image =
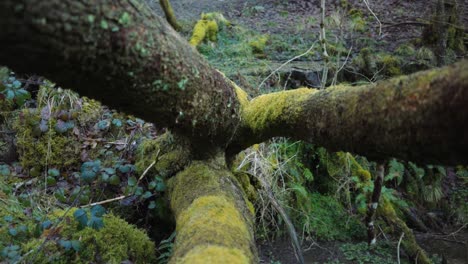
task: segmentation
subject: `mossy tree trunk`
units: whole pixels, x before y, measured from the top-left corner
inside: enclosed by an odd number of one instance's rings
[[[218,161],[224,151],[230,157],[244,148],[275,136],[286,136],[311,142],[335,150],[350,151],[376,159],[392,156],[419,162],[453,164],[464,163],[468,158],[468,63],[464,61],[448,67],[360,87],[336,87],[321,91],[303,89],[274,93],[249,100],[245,92],[212,67],[162,19],[154,15],[146,5],[136,0],[98,0],[94,1],[74,0],[2,0],[0,4],[0,62],[17,71],[40,74],[80,93],[99,100],[111,107],[140,117],[161,127],[167,127],[176,134],[190,140],[191,158],[198,160],[174,178],[170,195],[179,233],[173,262],[191,262],[201,255],[211,257],[213,262],[222,261],[231,256],[237,256],[245,262],[254,262],[257,257],[252,235],[252,217],[246,209],[250,207],[223,162]],[[226,223],[226,219],[234,219],[236,223]]]
[[[180,31],[182,27],[181,27],[179,23],[178,23],[171,5],[169,1],[170,0],[160,0],[159,2],[161,7],[165,13],[166,19],[171,26],[177,31]]]

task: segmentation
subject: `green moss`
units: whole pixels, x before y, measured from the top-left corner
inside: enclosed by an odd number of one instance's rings
[[[98,231],[88,227],[82,230],[77,230],[78,223],[74,220],[73,213],[76,209],[72,209],[56,229],[60,230],[58,235],[61,239],[72,240],[78,240],[81,244],[81,249],[78,253],[67,252],[54,240],[47,241],[41,251],[36,254],[32,254],[26,255],[25,261],[33,261],[28,258],[34,258],[34,263],[45,263],[49,262],[58,263],[89,263],[93,262],[108,263],[120,263],[123,261],[130,261],[134,263],[150,263],[155,261],[155,247],[145,233],[121,219],[111,214],[104,215],[104,227]],[[44,239],[33,239],[22,246],[24,253],[37,250],[42,243]],[[53,221],[62,216],[64,211],[57,211],[50,216]]]
[[[416,52],[416,50],[413,45],[412,45],[408,43],[404,43],[399,46],[398,47],[395,52],[396,54],[400,56],[411,57],[415,56]]]
[[[248,258],[244,255],[242,251],[238,249],[225,247],[215,246],[200,246],[195,248],[180,260],[177,260],[177,263],[184,264],[198,264],[213,263],[217,263],[221,261],[224,263],[240,264],[244,264],[251,263]]]
[[[391,76],[397,76],[402,74],[400,65],[402,61],[398,58],[394,56],[390,55],[385,55],[378,61],[379,66],[383,68],[383,72],[386,76],[390,77]]]
[[[223,246],[210,245],[204,250],[199,252],[198,247],[187,249],[188,254],[185,255],[182,261],[187,258],[195,260],[200,259],[213,258],[219,260],[230,259],[231,255],[229,250],[233,249],[237,252],[236,256],[241,257],[246,260],[253,258],[249,255],[250,249],[247,247],[250,243],[250,237],[249,228],[244,220],[242,215],[236,207],[235,204],[224,196],[205,196],[195,199],[191,205],[185,210],[181,212],[177,218],[177,228],[178,240],[182,242],[177,246],[182,248],[185,247],[184,242],[188,244],[191,239],[190,245],[195,241],[200,241],[201,244],[207,238],[220,242]],[[207,256],[199,254],[207,250],[211,249],[222,255],[215,255]]]
[[[13,126],[17,134],[17,147],[21,164],[25,168],[42,168],[46,166],[52,166],[58,168],[68,167],[77,164],[79,160],[80,147],[78,142],[70,135],[66,133],[61,135],[54,130],[56,120],[52,120],[47,132],[41,132],[39,125],[41,117],[38,109],[24,109],[20,113]]]
[[[249,46],[251,47],[254,54],[263,54],[265,50],[266,45],[269,39],[269,36],[267,35],[262,35],[253,40],[249,42]]]
[[[311,194],[312,200],[311,198],[312,207],[311,214],[313,217],[308,218],[310,222],[302,224],[308,225],[316,237],[322,240],[350,240],[354,238],[362,238],[365,233],[365,227],[359,220],[357,217],[350,216],[342,205],[338,202],[336,198],[331,196],[326,196],[316,193]]]
[[[432,263],[426,252],[418,245],[414,235],[412,231],[406,224],[403,220],[399,218],[391,202],[387,199],[383,198],[377,210],[377,213],[385,218],[395,228],[400,232],[404,232],[405,236],[402,242],[403,247],[407,253],[414,261],[416,258],[418,263],[428,264]]]
[[[239,172],[235,172],[234,174],[235,176],[241,184],[241,185],[243,189],[246,194],[249,201],[255,201],[257,198],[257,192],[255,188],[250,182],[250,178],[248,174],[246,173]]]
[[[192,46],[198,46],[203,40],[208,39],[209,41],[216,42],[217,40],[218,29],[218,25],[216,21],[215,20],[207,19],[202,18],[202,19],[198,21],[194,27],[193,31],[192,36],[189,42]]]
[[[156,175],[167,178],[182,170],[188,163],[190,159],[190,149],[187,142],[183,139],[175,139],[173,135],[168,132],[153,140],[145,140],[138,146],[135,163],[137,173],[141,175],[152,163],[156,161],[153,167],[148,171],[149,175]]]
[[[217,262],[226,259],[230,259],[234,256],[239,259],[244,259],[251,263],[255,257],[252,252],[253,242],[253,212],[238,181],[229,171],[225,170],[224,158],[220,156],[208,162],[202,162],[196,161],[189,167],[172,179],[169,185],[171,202],[171,206],[175,214],[177,226],[177,238],[172,263],[198,263],[190,261],[203,261],[213,256]],[[209,251],[217,252],[217,254],[210,256],[198,254]],[[205,248],[200,251],[200,247]]]
[[[284,118],[295,120],[296,115],[298,115],[302,109],[301,103],[318,90],[305,88],[299,88],[294,90],[278,92],[259,96],[253,99],[243,110],[243,120],[255,131],[262,131],[269,125],[273,125],[280,120],[277,118],[285,114]]]

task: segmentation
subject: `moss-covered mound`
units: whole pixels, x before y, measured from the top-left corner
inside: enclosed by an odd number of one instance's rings
[[[144,232],[129,224],[123,220],[111,214],[103,216],[104,227],[98,230],[87,227],[81,230],[77,228],[78,224],[72,215],[75,210],[70,210],[65,219],[53,230],[60,230],[59,234],[48,238],[43,247],[36,253],[44,241],[43,237],[32,240],[22,245],[22,249],[24,253],[35,252],[25,256],[25,260],[37,263],[45,263],[49,262],[58,263],[121,263],[128,260],[132,263],[151,263],[155,261],[155,247],[153,243]],[[72,248],[68,249],[64,246],[63,241],[78,241],[80,246],[76,248]],[[53,214],[52,218],[56,218],[62,216],[64,212],[60,211]],[[43,232],[46,234],[51,232]]]

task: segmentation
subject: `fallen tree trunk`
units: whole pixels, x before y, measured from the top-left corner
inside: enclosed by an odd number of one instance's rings
[[[254,211],[253,206],[247,199],[238,181],[227,168],[222,154],[221,155],[216,158],[208,161],[197,161],[173,178],[169,185],[169,192],[171,207],[175,215],[177,225],[176,228],[177,236],[171,263],[258,263],[258,260],[254,237]]]

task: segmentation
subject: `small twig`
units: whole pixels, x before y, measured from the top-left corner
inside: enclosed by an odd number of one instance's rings
[[[363,1],[368,9],[377,21],[379,24],[379,37],[382,33],[382,24],[378,17],[377,16],[372,10],[369,5],[369,0],[363,0]]]
[[[336,84],[339,72],[342,70],[347,63],[353,48],[354,47],[351,47],[348,52],[347,56],[345,60],[341,66],[335,74],[332,84],[333,85],[335,85]]]
[[[156,163],[157,162],[160,150],[158,150],[157,156],[155,160],[147,167],[138,180],[136,185],[140,184],[139,183],[148,172]]]
[[[400,246],[403,238],[405,234],[403,231],[402,233],[399,240],[397,247],[397,260],[398,264],[400,264]]]
[[[260,84],[257,89],[260,89],[268,79],[285,66],[291,62],[295,60],[308,54],[314,47],[317,41],[315,41],[307,51],[299,55],[294,57],[291,59],[287,61],[281,65],[276,69],[269,74]]]
[[[118,197],[105,200],[89,204],[81,206],[81,208],[91,207],[93,206],[100,205],[112,202],[121,200],[126,198],[130,196],[127,196],[123,195]]]

